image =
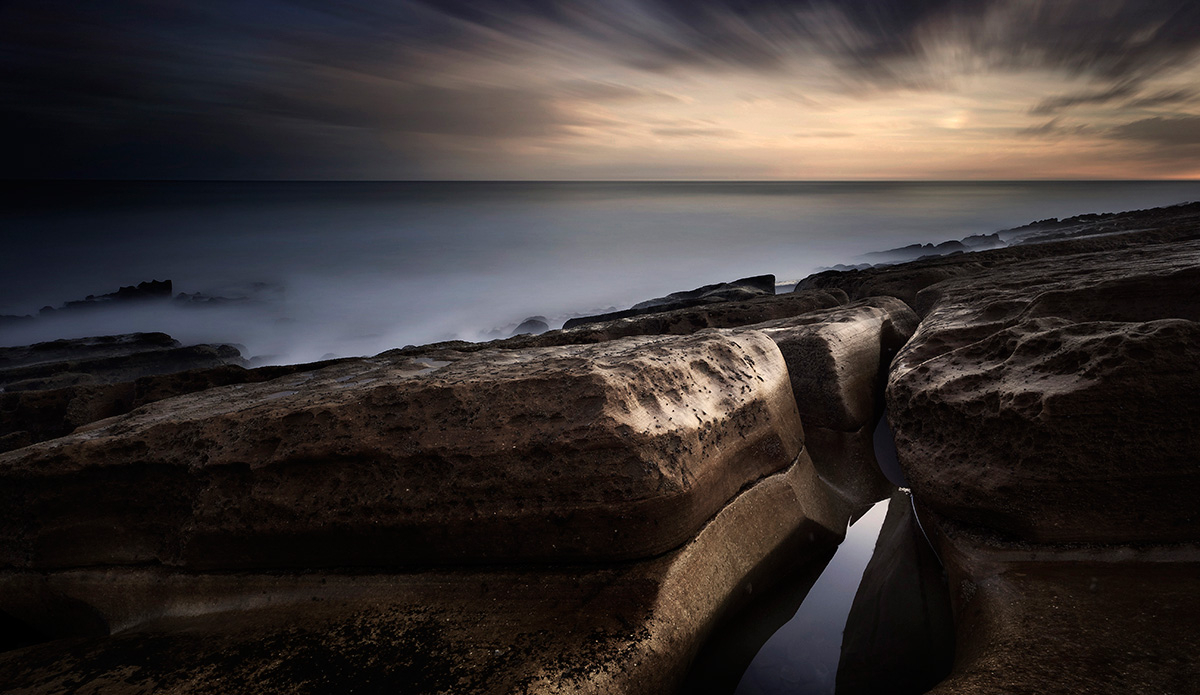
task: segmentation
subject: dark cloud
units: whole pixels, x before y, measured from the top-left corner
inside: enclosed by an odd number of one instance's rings
[[[1064,109],[1080,105],[1090,105],[1107,104],[1120,99],[1125,99],[1137,93],[1139,87],[1130,83],[1122,83],[1107,89],[1076,93],[1051,97],[1040,102],[1029,112],[1034,115],[1048,115],[1056,113]]]
[[[1016,135],[1023,137],[1028,137],[1056,139],[1073,135],[1082,135],[1093,133],[1095,129],[1090,126],[1082,124],[1068,125],[1064,124],[1061,118],[1055,118],[1044,123],[1017,130]]]
[[[1121,125],[1111,130],[1110,137],[1117,139],[1138,141],[1166,148],[1186,147],[1191,148],[1200,147],[1200,115],[1181,115],[1169,117],[1157,117],[1139,120]]]
[[[1161,91],[1134,99],[1124,104],[1125,108],[1148,108],[1188,104],[1198,101],[1198,95],[1196,91],[1189,89],[1180,89]]]
[[[918,82],[927,61],[945,41],[966,47],[989,69],[1049,69],[1089,79],[1093,90],[1047,99],[1034,112],[1050,115],[1079,104],[1117,104],[1140,108],[1185,103],[1192,92],[1147,92],[1147,80],[1194,58],[1200,45],[1200,4],[1194,0],[827,0],[631,0],[614,4],[585,0],[212,0],[195,4],[147,0],[11,0],[0,4],[0,125],[8,139],[1,176],[276,176],[370,175],[420,176],[439,155],[439,141],[457,138],[480,150],[506,139],[568,137],[575,126],[596,125],[571,104],[674,99],[668,94],[608,82],[540,80],[533,62],[524,81],[511,84],[445,80],[442,67],[484,59],[514,65],[563,55],[657,71],[747,70],[776,73],[784,81],[791,59],[821,54],[851,83],[877,87]]]

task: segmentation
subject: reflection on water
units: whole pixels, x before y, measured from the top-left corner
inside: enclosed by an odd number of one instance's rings
[[[844,626],[864,571],[870,559],[890,502],[885,500],[877,503],[848,529],[847,536],[792,618],[765,643],[744,673],[735,691],[738,695],[753,695],[834,693]]]
[[[843,544],[781,580],[779,587],[761,597],[720,628],[700,653],[680,692],[689,695],[855,695],[864,694],[914,695],[925,692],[949,673],[953,656],[954,631],[948,592],[939,562],[915,524],[909,498],[898,490],[892,498],[878,503],[851,525]]]

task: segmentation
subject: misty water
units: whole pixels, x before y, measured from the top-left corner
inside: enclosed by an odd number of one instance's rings
[[[1037,219],[1151,207],[1200,199],[1200,182],[780,183],[379,183],[157,182],[12,184],[0,213],[0,315],[23,315],[147,280],[173,280],[175,291],[236,300],[211,307],[160,301],[0,324],[0,345],[135,331],[166,331],[185,343],[228,342],[245,346],[245,354],[278,363],[377,353],[393,347],[449,339],[477,340],[505,335],[526,316],[543,315],[554,328],[570,316],[626,307],[650,297],[745,276],[774,273],[780,282],[799,279],[825,266],[856,262],[859,254],[915,243],[934,243],[1018,226]]]

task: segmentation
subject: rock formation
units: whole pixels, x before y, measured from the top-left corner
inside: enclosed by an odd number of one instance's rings
[[[844,531],[849,508],[826,491],[802,446],[803,433],[783,356],[764,332],[704,332],[694,336],[630,338],[601,345],[484,351],[436,361],[397,356],[352,360],[258,384],[239,384],[158,401],[137,411],[1,457],[4,614],[27,629],[29,647],[0,656],[0,678],[44,692],[67,691],[79,673],[114,692],[134,692],[148,684],[173,692],[259,692],[273,688],[366,686],[434,691],[464,687],[474,692],[663,692],[677,684],[706,633],[784,566],[809,553],[824,556]],[[69,653],[45,636],[86,639]],[[381,653],[373,641],[389,634]]]
[[[672,293],[666,296],[641,302],[628,309],[599,315],[574,318],[567,321],[564,325],[564,329],[589,324],[615,321],[615,320],[721,302],[740,301],[762,296],[775,294],[775,275],[763,275],[739,279],[728,283],[721,283],[703,286],[694,290]]]
[[[1200,395],[1200,235],[1191,206],[1159,212],[1160,229],[1069,240],[979,254],[969,262],[990,269],[958,273],[918,291],[913,300],[925,319],[894,363],[886,394],[901,464],[946,563],[954,598],[958,640],[954,670],[933,693],[1187,692],[1195,682],[1196,610],[1185,596],[1200,575],[1197,505]]]
[[[99,342],[56,355],[54,345],[5,352],[0,488],[0,680],[14,692],[292,692],[346,691],[545,693],[667,693],[678,687],[707,636],[788,568],[825,561],[854,513],[892,490],[875,465],[872,438],[885,395],[899,461],[947,574],[957,637],[953,669],[933,693],[1184,692],[1196,681],[1197,465],[1200,379],[1200,205],[1001,232],[1009,247],[809,278],[779,297],[765,277],[671,295],[597,322],[482,344],[448,343],[395,350],[370,358],[256,369],[226,363],[172,374],[136,371],[178,347],[163,335]],[[915,571],[901,553],[881,552],[864,588],[845,652],[851,665],[892,641],[870,628]],[[899,505],[880,547],[921,548]],[[843,689],[901,683],[901,676],[846,672]]]

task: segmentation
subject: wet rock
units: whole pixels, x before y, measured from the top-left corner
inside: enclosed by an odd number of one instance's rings
[[[570,319],[564,325],[564,330],[587,324],[610,322],[615,320],[680,309],[705,304],[734,301],[743,301],[765,295],[775,295],[775,275],[763,275],[739,279],[732,282],[708,285],[689,291],[671,293],[666,296],[641,302],[626,310]]]
[[[729,337],[712,332],[690,337],[637,338],[591,346],[477,353],[446,364],[405,358],[358,360],[268,382],[219,388],[151,404],[131,414],[82,428],[70,435],[0,455],[0,558],[5,566],[37,568],[153,563],[194,568],[383,566],[446,562],[608,561],[647,557],[681,545],[743,486],[789,465],[800,451],[802,431],[782,356],[767,336],[749,332]]]
[[[1034,542],[1177,542],[1198,540],[1195,491],[1200,484],[1194,453],[1200,446],[1200,373],[1195,368],[1200,356],[1200,241],[1139,246],[1010,264],[983,276],[942,283],[922,294],[931,309],[919,330],[895,362],[888,387],[889,411],[904,472],[921,501],[949,518]]]

